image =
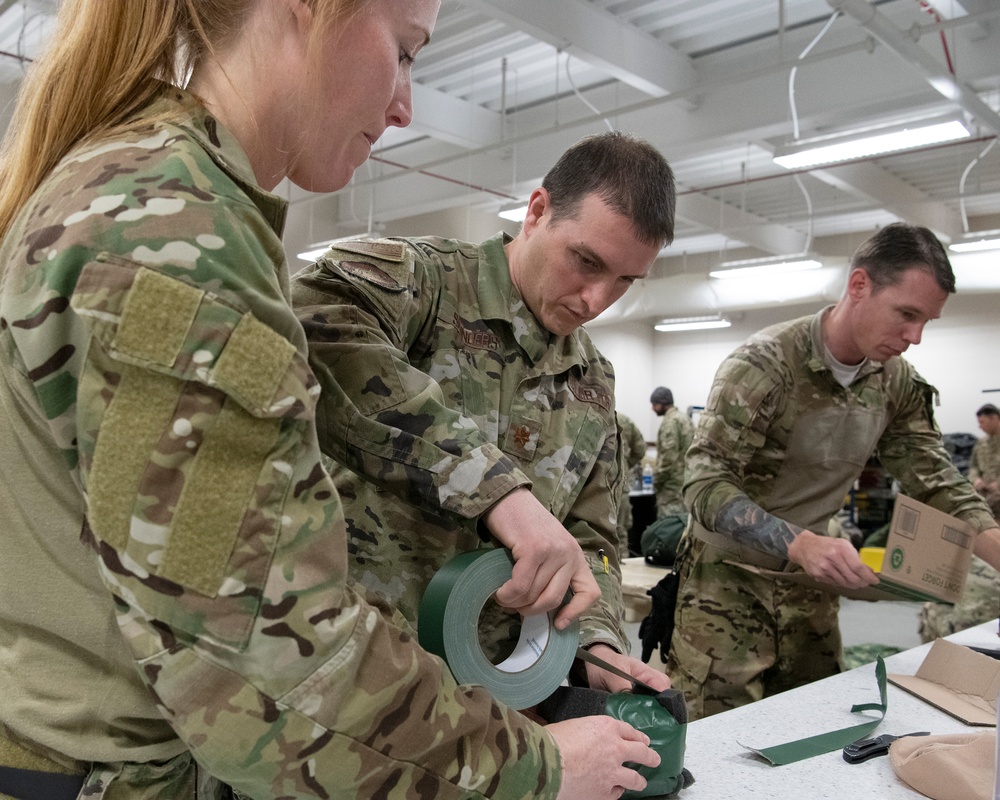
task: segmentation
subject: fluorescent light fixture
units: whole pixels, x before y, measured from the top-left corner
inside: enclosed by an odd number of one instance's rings
[[[524,222],[529,205],[525,204],[523,205],[502,210],[499,212],[499,216],[504,219],[515,222]]]
[[[728,319],[717,314],[715,315],[668,319],[662,320],[654,325],[655,330],[661,332],[667,332],[686,331],[730,327],[731,323]]]
[[[709,277],[719,279],[730,278],[758,277],[817,269],[822,267],[821,262],[806,254],[760,258],[726,262],[720,264],[718,269],[709,272]]]
[[[989,250],[1000,249],[1000,230],[989,230],[980,232],[967,234],[961,239],[956,241],[949,245],[950,250],[957,253],[976,252]]]
[[[939,117],[932,120],[858,131],[850,134],[825,136],[796,142],[776,149],[773,161],[788,170],[841,162],[876,155],[967,138],[971,135],[962,121],[954,117],[944,120]]]

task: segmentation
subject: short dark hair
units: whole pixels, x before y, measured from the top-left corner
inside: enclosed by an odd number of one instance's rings
[[[646,141],[621,132],[610,132],[586,137],[566,150],[542,181],[542,186],[550,195],[553,222],[574,217],[583,198],[595,192],[616,211],[631,220],[639,240],[664,246],[673,241],[676,200],[675,182],[672,170],[662,154]]]
[[[982,406],[976,411],[976,417],[989,415],[992,416],[1000,416],[1000,410],[994,404],[988,403]]]
[[[955,293],[955,277],[944,247],[934,234],[927,228],[903,223],[893,223],[882,228],[859,247],[852,258],[851,269],[863,268],[878,290],[899,283],[904,272],[913,268],[925,268],[934,278],[940,288],[949,293]]]

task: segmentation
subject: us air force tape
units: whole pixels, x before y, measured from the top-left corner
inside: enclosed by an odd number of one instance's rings
[[[484,549],[460,554],[444,565],[431,580],[421,600],[418,627],[420,644],[427,650],[442,657],[459,683],[483,685],[497,699],[515,709],[523,709],[537,704],[550,695],[565,679],[572,665],[579,642],[579,624],[575,621],[561,632],[553,624],[554,612],[526,617],[522,623],[520,638],[510,656],[496,666],[490,662],[479,643],[478,625],[481,612],[486,602],[512,576],[513,558],[507,549]]]

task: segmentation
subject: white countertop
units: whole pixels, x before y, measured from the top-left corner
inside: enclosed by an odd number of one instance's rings
[[[864,797],[873,800],[911,800],[924,796],[901,782],[895,775],[886,756],[851,765],[844,761],[840,750],[776,768],[739,744],[762,748],[863,723],[865,717],[877,719],[877,712],[850,714],[852,705],[880,701],[873,663],[688,725],[685,764],[697,781],[681,793],[678,800],[751,800],[755,798],[802,800]],[[980,731],[891,684],[887,685],[887,710],[884,720],[869,736],[885,733],[900,734],[925,730],[938,734]],[[1000,647],[996,620],[947,637],[955,643],[993,648]],[[931,646],[926,644],[886,658],[887,673],[914,674]]]

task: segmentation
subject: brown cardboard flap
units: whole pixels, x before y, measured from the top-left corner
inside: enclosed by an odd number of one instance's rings
[[[914,676],[893,674],[886,676],[890,682],[971,726],[997,726],[997,696],[1000,691],[1000,661],[967,648],[942,639],[934,641],[927,655]]]

